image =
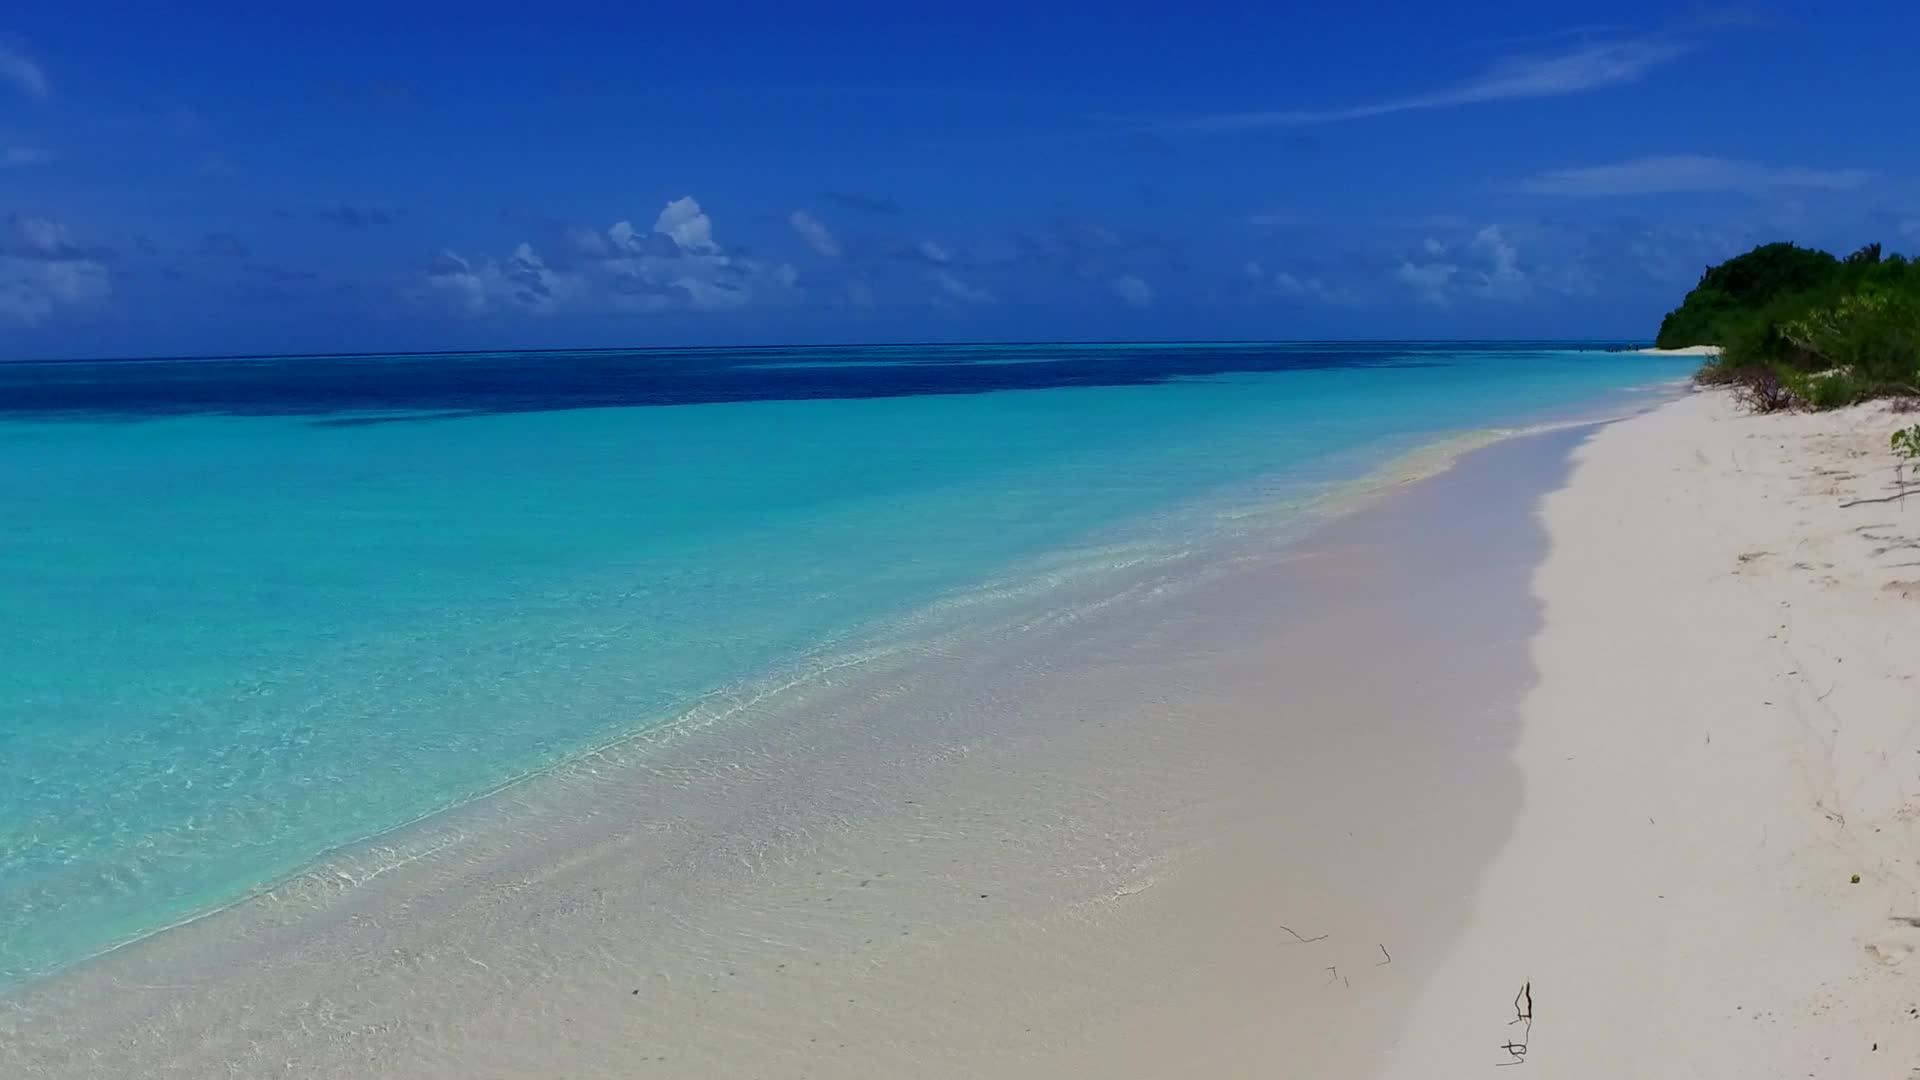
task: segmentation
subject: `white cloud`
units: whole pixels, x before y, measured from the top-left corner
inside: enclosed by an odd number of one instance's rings
[[[711,220],[690,196],[667,203],[650,231],[642,232],[623,219],[601,233],[578,225],[564,228],[557,234],[559,258],[545,257],[527,242],[502,259],[485,256],[469,259],[455,252],[442,252],[425,271],[427,291],[466,315],[505,311],[535,314],[563,311],[622,313],[737,310],[761,302],[785,302],[800,299],[799,271],[789,264],[769,264],[727,252],[713,237]]]
[[[860,309],[870,309],[876,306],[876,295],[870,283],[859,278],[845,283],[845,301],[848,306]]]
[[[1476,234],[1467,251],[1484,264],[1477,270],[1478,280],[1474,286],[1475,291],[1486,298],[1505,300],[1517,299],[1530,292],[1530,283],[1526,274],[1520,268],[1518,250],[1497,225],[1488,225]]]
[[[45,100],[50,94],[50,85],[41,67],[23,53],[0,44],[0,79],[11,83],[23,94],[36,100]]]
[[[683,251],[680,243],[672,236],[656,227],[654,231],[640,232],[627,220],[621,220],[608,228],[604,234],[596,234],[582,227],[571,227],[564,232],[571,244],[583,254],[605,258],[625,257],[650,254],[665,257],[678,257]]]
[[[1742,192],[1751,193],[1788,190],[1849,190],[1867,184],[1874,176],[1868,170],[1779,167],[1701,155],[1651,156],[1599,166],[1546,171],[1524,179],[1515,186],[1521,191],[1535,194],[1588,197],[1678,193]]]
[[[107,265],[96,255],[72,243],[63,224],[44,219],[15,215],[7,221],[4,233],[0,233],[0,320],[35,326],[68,309],[85,309],[106,300],[113,290]]]
[[[1451,307],[1459,296],[1468,296],[1490,301],[1515,302],[1532,294],[1535,283],[1523,264],[1519,247],[1502,227],[1494,223],[1477,230],[1469,241],[1459,247],[1457,257],[1447,258],[1447,246],[1431,236],[1423,241],[1420,249],[1429,258],[1404,257],[1393,276],[1420,301],[1441,308]]]
[[[1449,108],[1497,101],[1533,99],[1573,94],[1637,81],[1648,71],[1691,52],[1690,45],[1656,36],[1589,42],[1554,54],[1509,57],[1466,81],[1422,93],[1353,106],[1239,112],[1197,117],[1155,126],[1159,130],[1226,131],[1329,124],[1412,111]]]
[[[971,306],[983,306],[995,303],[995,298],[991,293],[967,283],[949,270],[940,269],[932,272],[931,278],[941,291],[941,295],[936,298],[936,303],[950,303],[954,301]]]
[[[1641,220],[1582,221],[1560,218],[1503,220],[1495,224],[1463,224],[1458,230],[1434,231],[1445,251],[1435,256],[1414,233],[1405,247],[1378,269],[1375,282],[1391,282],[1400,300],[1461,307],[1483,304],[1561,305],[1564,301],[1602,297],[1676,296],[1697,281],[1702,268],[1773,237],[1770,228],[1749,216],[1738,223],[1713,226],[1657,224]]]
[[[13,215],[8,220],[4,240],[0,242],[0,250],[31,257],[56,258],[79,250],[71,242],[64,224],[42,218]]]
[[[482,276],[467,259],[453,252],[443,250],[430,263],[425,276],[429,288],[450,299],[455,306],[470,313],[478,314],[487,308],[488,287]]]
[[[649,291],[660,287],[641,275],[629,278],[636,299],[621,306],[630,310],[649,313],[680,308],[701,312],[737,311],[751,306],[754,299],[753,291],[728,280],[698,273],[686,273],[667,281],[665,293]]]
[[[1276,274],[1272,281],[1273,288],[1281,296],[1288,299],[1328,304],[1349,302],[1350,298],[1329,288],[1320,278],[1311,276],[1301,277],[1285,271]]]
[[[1243,268],[1243,273],[1255,282],[1256,296],[1261,299],[1276,299],[1293,304],[1315,304],[1333,306],[1354,306],[1364,301],[1352,288],[1330,286],[1320,277],[1309,274],[1297,274],[1290,271],[1279,271],[1268,277],[1258,263],[1248,262]]]
[[[62,309],[87,307],[105,299],[111,294],[111,281],[105,264],[92,260],[39,262],[0,255],[0,317],[29,325],[39,324]]]
[[[1316,278],[1300,278],[1289,272],[1281,272],[1275,275],[1273,282],[1276,289],[1286,295],[1296,297],[1314,296],[1324,291],[1324,285]]]
[[[928,261],[938,264],[948,264],[951,260],[951,254],[940,245],[930,240],[922,240],[915,245],[915,252]]]
[[[1112,283],[1112,290],[1127,304],[1138,309],[1145,309],[1151,306],[1155,300],[1154,292],[1150,285],[1139,276],[1130,274],[1117,277]]]
[[[623,221],[618,223],[605,234],[583,225],[570,225],[563,228],[562,235],[565,242],[576,254],[589,257],[604,257],[610,253],[609,240],[614,230],[622,230],[630,238],[632,231],[631,222]]]
[[[561,292],[568,287],[533,249],[530,244],[522,242],[502,264],[502,269],[507,285],[512,289],[514,298],[521,306],[534,311],[550,310],[559,305]]]
[[[1442,308],[1450,307],[1452,303],[1449,291],[1453,277],[1458,271],[1458,267],[1444,263],[1416,264],[1410,261],[1403,261],[1394,274],[1395,278],[1410,289],[1420,301]]]
[[[696,253],[716,252],[718,249],[711,236],[711,221],[692,197],[686,196],[668,203],[655,220],[654,231],[669,237],[684,251]]]
[[[838,257],[842,250],[837,240],[823,223],[803,209],[795,209],[789,217],[789,223],[794,232],[818,254],[829,258]]]

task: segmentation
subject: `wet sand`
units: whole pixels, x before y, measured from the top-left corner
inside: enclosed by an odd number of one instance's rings
[[[1534,504],[1565,479],[1567,457],[1587,428],[1500,442],[1277,551],[1247,550],[1177,580],[1144,578],[1123,596],[1091,598],[979,635],[849,667],[746,706],[730,720],[620,747],[345,855],[254,900],[116,951],[0,1002],[0,1071],[9,1076],[589,1077],[1368,1076],[1387,1064],[1414,1000],[1469,921],[1481,873],[1505,843],[1521,798],[1515,705],[1534,677],[1528,643],[1542,623],[1530,576],[1546,549]]]

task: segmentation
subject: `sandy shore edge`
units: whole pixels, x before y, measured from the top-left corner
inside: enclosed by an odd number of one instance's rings
[[[1717,345],[1696,345],[1676,348],[1667,348],[1649,347],[1635,350],[1636,354],[1644,355],[1677,357],[1685,357],[1689,356],[1702,357],[1718,356],[1721,350]]]
[[[1920,505],[1902,502],[1885,434],[1905,421],[1878,404],[1818,415],[1743,416],[1722,393],[1701,392],[1597,432],[1575,455],[1571,480],[1538,508],[1551,545],[1532,582],[1545,624],[1530,648],[1539,681],[1523,700],[1515,759],[1524,780],[1524,799],[1509,840],[1481,878],[1466,931],[1420,994],[1386,1077],[1464,1077],[1521,1059],[1559,1078],[1654,1076],[1909,1076],[1920,1062],[1920,1002],[1909,957],[1920,940],[1920,693],[1913,681],[1920,626]],[[1530,983],[1532,1022],[1518,1022],[1513,998]]]

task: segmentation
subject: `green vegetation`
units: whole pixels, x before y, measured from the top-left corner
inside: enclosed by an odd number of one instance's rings
[[[1890,447],[1896,455],[1907,461],[1920,460],[1920,424],[1895,431],[1890,437]]]
[[[1765,245],[1707,270],[1680,306],[1665,317],[1656,343],[1663,348],[1713,343],[1723,352],[1703,366],[1697,378],[1704,383],[1734,385],[1747,405],[1762,412],[1791,407],[1834,408],[1877,397],[1920,395],[1920,264],[1898,255],[1882,257],[1880,245],[1872,244],[1840,260],[1824,252],[1780,243]]]

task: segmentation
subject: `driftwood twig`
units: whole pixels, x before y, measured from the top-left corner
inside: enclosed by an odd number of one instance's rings
[[[1523,1032],[1518,1040],[1510,1038],[1501,1048],[1509,1055],[1511,1060],[1497,1063],[1496,1067],[1524,1064],[1530,1038],[1533,1015],[1533,1003],[1530,980],[1524,984],[1513,1000],[1513,1007],[1517,1016],[1507,1025],[1524,1024]]]

